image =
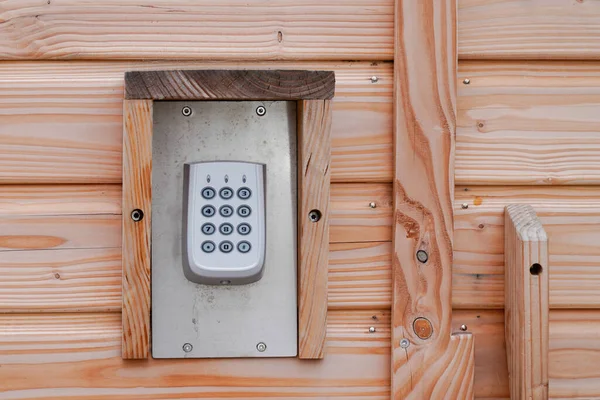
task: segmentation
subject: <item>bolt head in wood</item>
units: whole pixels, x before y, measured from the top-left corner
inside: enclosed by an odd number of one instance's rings
[[[369,205],[370,208],[376,208],[376,203],[374,202],[370,202]]]
[[[320,211],[316,209],[309,211],[309,217],[310,221],[315,223],[319,221],[320,220],[322,215]]]
[[[131,213],[131,218],[134,222],[138,222],[142,220],[144,216],[144,212],[142,210],[138,209],[134,209]]]
[[[471,83],[469,82],[471,82],[469,78],[465,78],[463,81],[463,83],[467,85]]]
[[[413,329],[415,333],[419,338],[424,340],[430,338],[433,333],[433,328],[431,323],[428,319],[421,317],[417,317],[413,322]]]
[[[404,338],[400,340],[400,347],[404,349],[408,348],[410,344],[409,340],[405,338]]]
[[[372,326],[369,328],[369,332],[371,333],[375,333],[376,332],[376,328]]]
[[[462,206],[461,204],[462,209],[468,209],[469,206],[468,203],[462,203]]]
[[[428,254],[426,251],[422,250],[418,250],[416,256],[419,262],[424,263],[426,263],[428,260]]]
[[[377,83],[378,81],[378,77],[376,76],[372,76],[371,78],[371,82],[373,83]]]
[[[467,329],[468,329],[466,325],[464,325],[464,324],[460,326],[460,330],[463,331],[467,331]]]

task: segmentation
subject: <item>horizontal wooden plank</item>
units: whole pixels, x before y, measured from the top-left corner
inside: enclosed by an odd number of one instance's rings
[[[390,60],[393,56],[393,0],[339,0],[294,2],[290,0],[249,2],[241,0],[229,1],[225,4],[215,0],[155,0],[142,2],[134,0],[109,0],[98,4],[73,0],[47,3],[33,0],[5,3],[0,13],[0,19],[4,21],[0,33],[0,53],[3,59],[190,59],[236,60],[309,59],[334,60]]]
[[[8,62],[0,64],[0,183],[117,183],[121,181],[122,127],[122,111],[124,72],[130,70],[242,68],[333,70],[336,75],[336,91],[333,103],[332,144],[332,181],[365,182],[392,182],[392,63],[359,63],[307,62],[285,63],[280,62],[258,63],[203,63],[183,62]],[[377,82],[371,83],[372,76],[377,77]]]
[[[465,308],[502,308],[504,300],[504,207],[511,203],[529,204],[534,207],[549,237],[549,250],[550,308],[600,308],[600,246],[600,188],[571,186],[555,187],[514,187],[457,187],[455,193],[455,210],[453,296],[454,307]],[[465,210],[463,204],[469,206]]]
[[[458,101],[455,176],[457,185],[522,185],[600,184],[600,136],[597,131],[600,124],[600,65],[595,63],[551,62],[463,62],[459,64]],[[462,83],[468,77],[470,84]]]
[[[252,398],[284,398],[288,399],[323,398],[390,399],[389,357],[390,323],[389,312],[371,311],[333,312],[329,313],[326,358],[317,363],[294,359],[146,360],[133,363],[120,358],[121,325],[119,314],[72,314],[0,316],[0,382],[0,397],[16,399],[63,399],[69,397],[81,399],[148,399],[213,398],[243,399]],[[377,332],[368,332],[371,325]]]
[[[331,188],[330,213],[330,242],[334,243],[343,242],[363,242],[392,241],[392,210],[393,206],[392,195],[392,186],[388,184],[333,184]]]
[[[597,1],[573,0],[459,0],[458,4],[458,45],[460,58],[513,59],[517,58],[526,59],[600,59],[600,5]]]

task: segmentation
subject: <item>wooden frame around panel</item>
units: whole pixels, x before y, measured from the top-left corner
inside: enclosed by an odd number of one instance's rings
[[[153,100],[237,100],[298,101],[298,145],[298,301],[299,359],[322,359],[326,333],[327,301],[327,274],[329,247],[328,205],[329,207],[331,104],[335,87],[334,72],[324,71],[209,70],[208,70],[180,70],[176,71],[157,71],[129,72],[125,74],[124,126],[123,143],[123,242],[122,358],[127,359],[142,359],[148,357],[150,346],[150,281],[151,195]],[[312,223],[308,218],[310,211],[315,209],[321,211],[321,220]],[[131,216],[135,210],[143,211],[143,218],[136,222]]]

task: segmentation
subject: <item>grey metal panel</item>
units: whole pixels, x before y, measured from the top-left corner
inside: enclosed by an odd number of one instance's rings
[[[280,357],[297,355],[297,311],[296,234],[297,230],[296,177],[296,102],[233,102],[200,101],[196,102],[154,102],[152,194],[152,354],[154,358],[247,357]],[[236,286],[211,286],[192,283],[184,277],[182,263],[182,223],[184,162],[238,160],[266,164],[266,252],[264,274],[261,280],[252,284]],[[266,114],[260,118],[255,111],[260,104],[266,107]],[[190,106],[193,111],[191,117],[181,114],[184,106]],[[267,344],[263,353],[256,348],[259,343]],[[183,350],[185,344],[190,344],[192,348],[188,353]]]

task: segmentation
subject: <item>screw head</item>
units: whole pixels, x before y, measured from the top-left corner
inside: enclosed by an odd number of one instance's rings
[[[370,78],[371,82],[372,83],[376,83],[378,82],[378,78],[377,76],[373,76]]]
[[[258,106],[256,109],[256,114],[259,116],[264,116],[266,113],[266,108],[263,106]]]
[[[369,205],[370,208],[376,208],[376,203],[374,202],[370,202]]]
[[[469,82],[471,82],[469,78],[465,78],[463,81],[463,83],[467,85],[471,83]]]
[[[468,203],[462,203],[462,206],[461,204],[462,209],[468,209],[469,206]]]
[[[182,109],[182,115],[188,117],[192,115],[192,111],[191,107],[187,106],[184,106]]]
[[[256,347],[259,352],[263,352],[266,351],[267,347],[265,343],[263,342],[259,342]]]
[[[422,250],[418,250],[416,254],[416,256],[419,262],[424,263],[426,263],[428,260],[428,255],[426,251]]]
[[[184,352],[188,353],[192,351],[193,347],[190,343],[185,343],[182,348]]]
[[[460,330],[463,331],[467,331],[467,329],[468,329],[466,325],[464,325],[464,324],[460,326]]]
[[[409,340],[405,338],[404,338],[400,340],[400,347],[404,349],[408,348],[410,344]]]
[[[376,332],[376,328],[372,326],[369,328],[369,332],[371,333],[375,333]]]
[[[131,218],[134,222],[138,222],[142,220],[144,216],[144,212],[140,209],[134,209],[131,213]]]
[[[314,223],[318,222],[321,218],[322,215],[320,211],[316,209],[309,211],[309,217],[310,221]]]

